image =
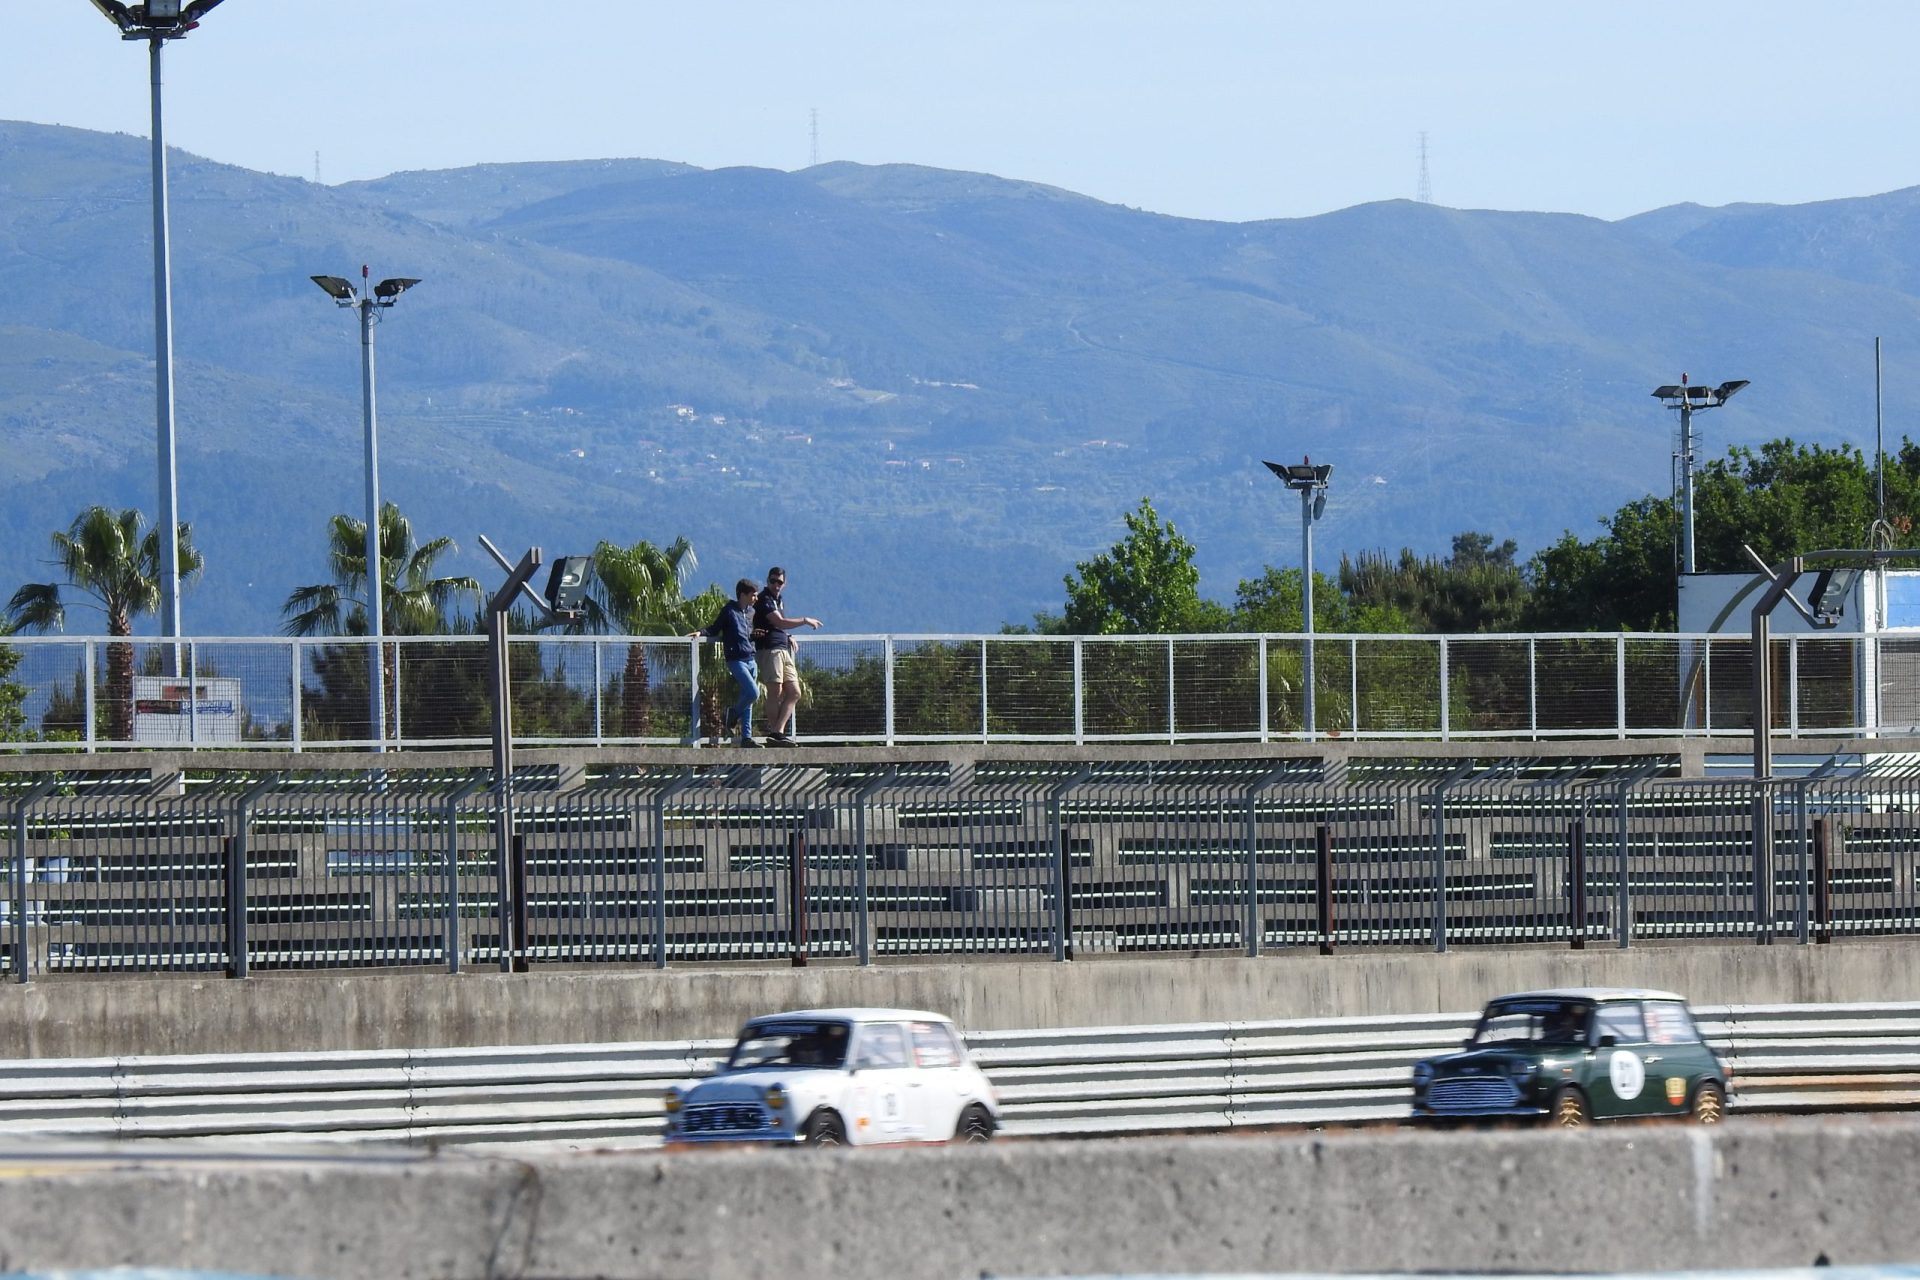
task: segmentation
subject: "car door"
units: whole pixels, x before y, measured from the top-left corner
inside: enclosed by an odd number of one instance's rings
[[[936,1141],[952,1137],[957,1130],[960,1113],[968,1099],[969,1074],[963,1069],[964,1053],[951,1027],[939,1022],[916,1022],[908,1025],[917,1076],[909,1089],[909,1105],[915,1113],[917,1127],[925,1139]]]
[[[1659,1113],[1665,1107],[1664,1094],[1659,1081],[1651,1079],[1648,1058],[1654,1058],[1653,1066],[1658,1066],[1664,1055],[1652,1052],[1648,1043],[1643,1013],[1639,1001],[1614,1001],[1597,1006],[1594,1019],[1595,1067],[1591,1096],[1597,1118],[1615,1118]]]
[[[1680,1114],[1689,1110],[1693,1089],[1702,1079],[1719,1076],[1719,1064],[1699,1033],[1685,1005],[1675,1001],[1648,1001],[1644,1006],[1649,1044],[1647,1060],[1651,1089],[1654,1084],[1661,1101],[1659,1112],[1663,1114]]]
[[[917,1140],[920,1131],[914,1115],[913,1086],[919,1077],[912,1065],[906,1033],[898,1023],[868,1023],[860,1026],[851,1061],[854,1071],[852,1083],[856,1104],[850,1123],[857,1143],[896,1143]]]

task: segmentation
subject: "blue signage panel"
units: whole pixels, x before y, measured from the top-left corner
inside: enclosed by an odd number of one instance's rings
[[[1886,629],[1920,629],[1920,574],[1895,572],[1885,575],[1885,585],[1887,606]]]

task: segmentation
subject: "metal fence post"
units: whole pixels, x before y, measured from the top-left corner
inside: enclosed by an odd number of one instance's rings
[[[1622,950],[1631,946],[1633,928],[1630,877],[1630,796],[1636,784],[1650,773],[1650,768],[1644,767],[1634,771],[1622,780],[1616,791],[1617,815],[1617,857],[1618,879],[1616,890],[1616,917],[1617,945]]]
[[[1450,660],[1448,638],[1443,634],[1438,639],[1440,737],[1442,741],[1450,741]]]
[[[896,730],[895,721],[895,670],[896,654],[893,637],[889,635],[883,641],[883,694],[884,716],[884,743],[888,746],[895,745]]]
[[[803,810],[802,824],[790,835],[788,853],[789,885],[788,906],[791,954],[791,966],[795,968],[808,967],[808,926],[806,860],[806,830],[809,824],[810,810]]]
[[[1335,917],[1334,870],[1332,855],[1330,829],[1326,824],[1318,824],[1315,831],[1316,874],[1315,879],[1316,907],[1316,926],[1319,954],[1327,956],[1334,954],[1336,922]]]
[[[988,641],[983,637],[980,642],[980,719],[982,744],[988,742],[990,737],[988,660]]]
[[[460,971],[460,954],[459,924],[460,916],[459,869],[459,810],[461,805],[474,794],[486,788],[490,780],[484,772],[468,780],[449,797],[445,805],[446,825],[445,867],[447,882],[446,894],[445,945],[449,973],[456,974]]]
[[[890,766],[885,772],[869,780],[858,789],[854,796],[856,836],[855,851],[855,940],[856,962],[863,966],[871,964],[871,927],[868,885],[869,859],[869,829],[867,808],[870,798],[877,792],[894,781],[897,776],[897,766]]]
[[[1772,887],[1775,803],[1771,778],[1755,777],[1754,783],[1752,863],[1753,915],[1756,945],[1770,945],[1772,941]]]
[[[1076,636],[1072,641],[1073,706],[1073,730],[1075,745],[1084,745],[1084,698],[1083,675],[1083,641]]]
[[[1627,713],[1626,640],[1624,635],[1618,635],[1615,644],[1616,678],[1616,737],[1624,740],[1627,735]]]
[[[16,803],[14,814],[14,857],[11,877],[13,937],[10,944],[15,983],[22,984],[29,982],[27,934],[27,848],[31,808],[56,788],[57,779],[45,778],[34,784]]]
[[[1063,824],[1063,800],[1068,793],[1091,776],[1091,767],[1083,765],[1072,777],[1055,786],[1048,794],[1049,823],[1053,857],[1055,904],[1054,960],[1059,961],[1073,960],[1072,929],[1070,848],[1067,831]]]
[[[290,682],[291,730],[292,750],[297,753],[303,749],[303,713],[302,700],[304,667],[302,641],[296,637],[291,643],[290,658]]]
[[[1166,668],[1168,680],[1167,693],[1167,705],[1168,741],[1170,745],[1178,742],[1177,717],[1175,643],[1170,638],[1167,642],[1167,661]]]
[[[247,911],[247,871],[252,811],[259,798],[278,785],[282,775],[275,772],[268,774],[242,795],[236,808],[237,830],[227,841],[226,882],[226,943],[228,958],[227,977],[243,979],[249,976],[249,949]]]
[[[1447,793],[1468,775],[1472,766],[1464,763],[1452,771],[1438,784],[1432,796],[1433,816],[1433,871],[1434,887],[1433,910],[1433,947],[1436,953],[1445,953],[1448,949],[1447,938],[1447,920],[1445,899],[1447,880],[1445,805]]]
[[[94,641],[89,640],[84,643],[83,657],[85,676],[84,706],[86,751],[91,754],[97,750],[97,709],[95,679],[96,650]]]
[[[655,795],[653,802],[654,863],[654,888],[652,910],[654,933],[654,968],[663,970],[667,967],[666,908],[666,837],[665,814],[668,800],[692,785],[696,776],[692,770],[686,770]]]
[[[1813,820],[1812,857],[1812,897],[1813,941],[1822,944],[1831,943],[1833,936],[1831,877],[1834,825],[1831,817],[1823,816]]]
[[[1268,639],[1263,634],[1257,641],[1258,675],[1257,684],[1258,698],[1259,730],[1258,739],[1262,744],[1270,740],[1270,719],[1268,673]]]
[[[1586,945],[1587,911],[1585,893],[1586,869],[1585,844],[1585,818],[1575,820],[1569,824],[1569,858],[1568,889],[1571,938],[1570,947],[1574,950],[1584,950]]]
[[[1247,887],[1245,918],[1246,950],[1249,958],[1261,955],[1264,929],[1259,903],[1259,850],[1257,805],[1259,796],[1288,771],[1288,766],[1282,765],[1266,772],[1249,790],[1245,798],[1246,811]]]

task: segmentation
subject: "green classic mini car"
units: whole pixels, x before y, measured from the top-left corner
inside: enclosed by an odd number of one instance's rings
[[[1724,1118],[1728,1077],[1723,1064],[1699,1034],[1683,996],[1648,990],[1576,988],[1525,992],[1499,997],[1488,1004],[1463,1051],[1417,1062],[1413,1074],[1413,1117],[1419,1121],[1532,1117],[1563,1127],[1581,1127],[1598,1120],[1656,1117],[1689,1118],[1703,1124],[1717,1124]]]

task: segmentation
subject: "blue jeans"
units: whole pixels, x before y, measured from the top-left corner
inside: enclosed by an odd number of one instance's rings
[[[759,695],[755,663],[751,660],[729,660],[727,666],[736,684],[737,696],[734,713],[739,725],[740,737],[751,738],[753,706]]]

